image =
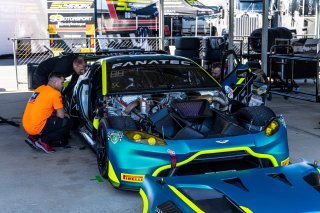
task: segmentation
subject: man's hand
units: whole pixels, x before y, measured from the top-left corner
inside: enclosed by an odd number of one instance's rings
[[[57,109],[56,112],[56,116],[63,119],[65,117],[65,113],[63,108],[59,108],[61,109]]]

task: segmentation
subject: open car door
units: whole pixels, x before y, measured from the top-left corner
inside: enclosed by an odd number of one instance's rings
[[[85,77],[83,79],[79,81],[76,90],[75,97],[77,105],[77,107],[80,118],[82,118],[82,121],[81,121],[88,130],[91,130],[92,126],[92,122],[90,118],[92,117],[91,96],[91,83],[89,78]]]

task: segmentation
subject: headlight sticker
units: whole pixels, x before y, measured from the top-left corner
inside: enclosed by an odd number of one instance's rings
[[[112,131],[108,131],[107,136],[108,136],[108,140],[110,140],[113,144],[117,144],[120,140],[121,142],[123,137],[123,132],[119,131],[115,131],[111,130]]]

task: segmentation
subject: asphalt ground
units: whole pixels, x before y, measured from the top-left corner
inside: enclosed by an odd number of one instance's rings
[[[0,212],[21,212],[25,213],[44,212],[75,212],[141,212],[143,204],[138,192],[123,191],[114,189],[110,183],[100,177],[97,167],[95,154],[78,134],[73,133],[70,142],[71,148],[66,149],[60,148],[54,154],[48,154],[32,149],[23,142],[26,134],[21,126],[19,128],[6,124],[0,124]],[[292,99],[286,100],[282,97],[273,95],[272,101],[267,103],[276,113],[284,116],[288,129],[288,133],[291,162],[298,162],[304,159],[309,161],[320,160],[320,104]],[[31,94],[26,85],[19,85],[19,90],[17,91],[14,68],[11,60],[0,60],[0,116],[20,124],[26,102]],[[20,80],[26,82],[26,73],[19,73]]]

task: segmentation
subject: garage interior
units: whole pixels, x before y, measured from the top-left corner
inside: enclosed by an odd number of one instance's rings
[[[15,52],[14,58],[0,57],[0,172],[0,206],[1,212],[84,212],[142,212],[143,206],[142,200],[138,192],[126,191],[115,189],[106,179],[102,178],[97,167],[97,159],[94,152],[78,132],[72,132],[68,148],[58,148],[54,154],[46,154],[37,150],[32,150],[23,141],[26,135],[21,123],[26,102],[32,93],[28,84],[30,68],[19,54],[23,54],[26,49],[31,52],[31,45],[37,44],[36,40],[31,42],[29,38],[13,38],[10,42],[22,46],[22,50]],[[281,49],[279,54],[271,51],[271,62],[263,64],[262,69],[275,69],[280,75],[285,73],[286,77],[280,76],[280,86],[274,83],[271,95],[265,104],[273,110],[276,114],[284,117],[287,126],[290,157],[290,163],[305,161],[312,162],[320,160],[320,117],[318,89],[320,74],[318,57],[306,59],[302,57],[292,55],[290,51]],[[306,43],[294,49],[302,48],[305,44],[308,50],[316,51],[319,56],[319,39],[304,40]],[[102,51],[102,45],[116,47],[117,43],[116,37],[102,37],[97,40]],[[297,73],[306,66],[310,66],[308,60],[312,62],[312,73],[304,73],[300,76],[294,76],[293,73]],[[58,55],[62,51],[58,48],[40,55],[41,60],[48,56]],[[271,46],[263,41],[259,51],[263,52]],[[265,26],[258,31],[261,40],[265,37]],[[250,54],[250,50],[240,45],[242,55]],[[175,18],[166,18],[173,23],[170,29],[173,33]],[[30,57],[32,63],[37,60],[39,55]],[[286,41],[278,39],[281,48],[283,44],[287,45]],[[205,68],[209,69],[211,62],[206,64],[200,61]],[[297,60],[301,64],[296,64],[296,68],[290,67],[290,63],[296,63]],[[89,47],[80,48],[90,52],[90,44]],[[133,40],[129,36],[126,40],[139,41],[139,39]],[[273,82],[278,82],[269,74]],[[169,42],[174,43],[172,35]],[[264,63],[270,59],[263,58]],[[171,50],[168,45],[167,52]],[[300,93],[305,90],[308,93]],[[163,29],[165,34],[167,29]],[[237,38],[233,42],[237,43]]]

